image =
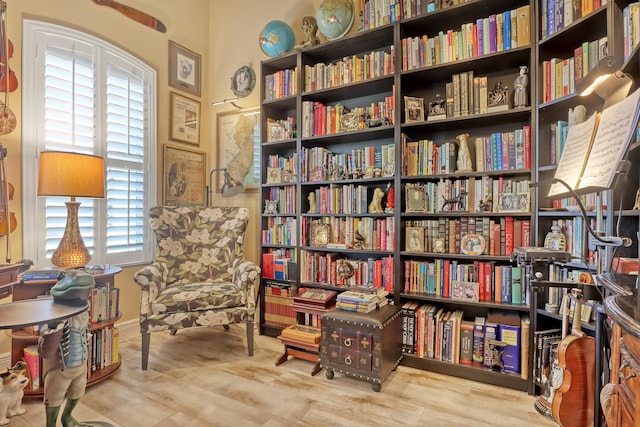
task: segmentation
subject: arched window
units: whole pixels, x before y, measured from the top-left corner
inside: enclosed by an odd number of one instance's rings
[[[146,211],[155,203],[156,147],[156,73],[152,68],[123,50],[94,36],[61,26],[32,20],[23,20],[22,147],[24,234],[23,238],[24,256],[39,266],[47,265],[64,232],[67,214],[65,203],[69,198],[37,196],[37,185],[39,153],[44,150],[68,151],[103,156],[105,164],[105,199],[76,199],[80,202],[79,223],[83,239],[92,256],[91,263],[124,265],[144,262],[152,258],[151,239],[147,234]]]

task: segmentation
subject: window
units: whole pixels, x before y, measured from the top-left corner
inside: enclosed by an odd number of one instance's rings
[[[151,240],[146,220],[147,209],[155,203],[155,181],[148,178],[156,176],[156,75],[153,69],[124,51],[102,40],[78,31],[52,24],[25,19],[23,27],[23,145],[22,162],[24,193],[24,255],[39,266],[47,265],[64,232],[67,214],[65,203],[70,198],[37,196],[38,152],[45,150],[71,151],[102,156],[105,162],[105,199],[80,199],[79,224],[83,239],[92,256],[91,264],[115,264],[122,265],[140,263],[152,258]]]

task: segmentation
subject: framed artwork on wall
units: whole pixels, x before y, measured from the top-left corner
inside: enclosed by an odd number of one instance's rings
[[[260,122],[259,107],[220,113],[217,116],[217,168],[226,168],[231,177],[241,182],[244,186],[246,191],[257,191],[260,183]],[[220,192],[223,181],[222,174],[216,174],[215,192]]]
[[[163,204],[176,206],[189,205],[206,205],[205,195],[206,187],[206,153],[194,150],[185,149],[165,144],[164,148],[163,171]]]
[[[200,102],[188,98],[173,92],[170,95],[170,138],[174,140],[189,143],[198,146],[200,141]]]
[[[169,43],[169,86],[176,88],[197,96],[201,96],[201,56],[195,52],[188,49],[170,40]]]

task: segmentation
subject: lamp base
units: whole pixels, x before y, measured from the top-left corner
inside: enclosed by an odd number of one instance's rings
[[[80,233],[78,218],[78,210],[81,202],[76,202],[74,198],[70,202],[66,202],[68,213],[65,231],[57,249],[55,251],[51,259],[52,264],[59,268],[64,269],[82,267],[86,265],[90,259],[90,254],[84,243]]]

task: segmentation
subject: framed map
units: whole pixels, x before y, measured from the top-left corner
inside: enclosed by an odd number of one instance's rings
[[[243,183],[247,191],[257,191],[260,183],[260,121],[259,108],[253,108],[235,111],[219,113],[217,117],[217,168],[227,168],[231,177]],[[223,173],[215,175],[215,191],[219,193],[223,182]]]

